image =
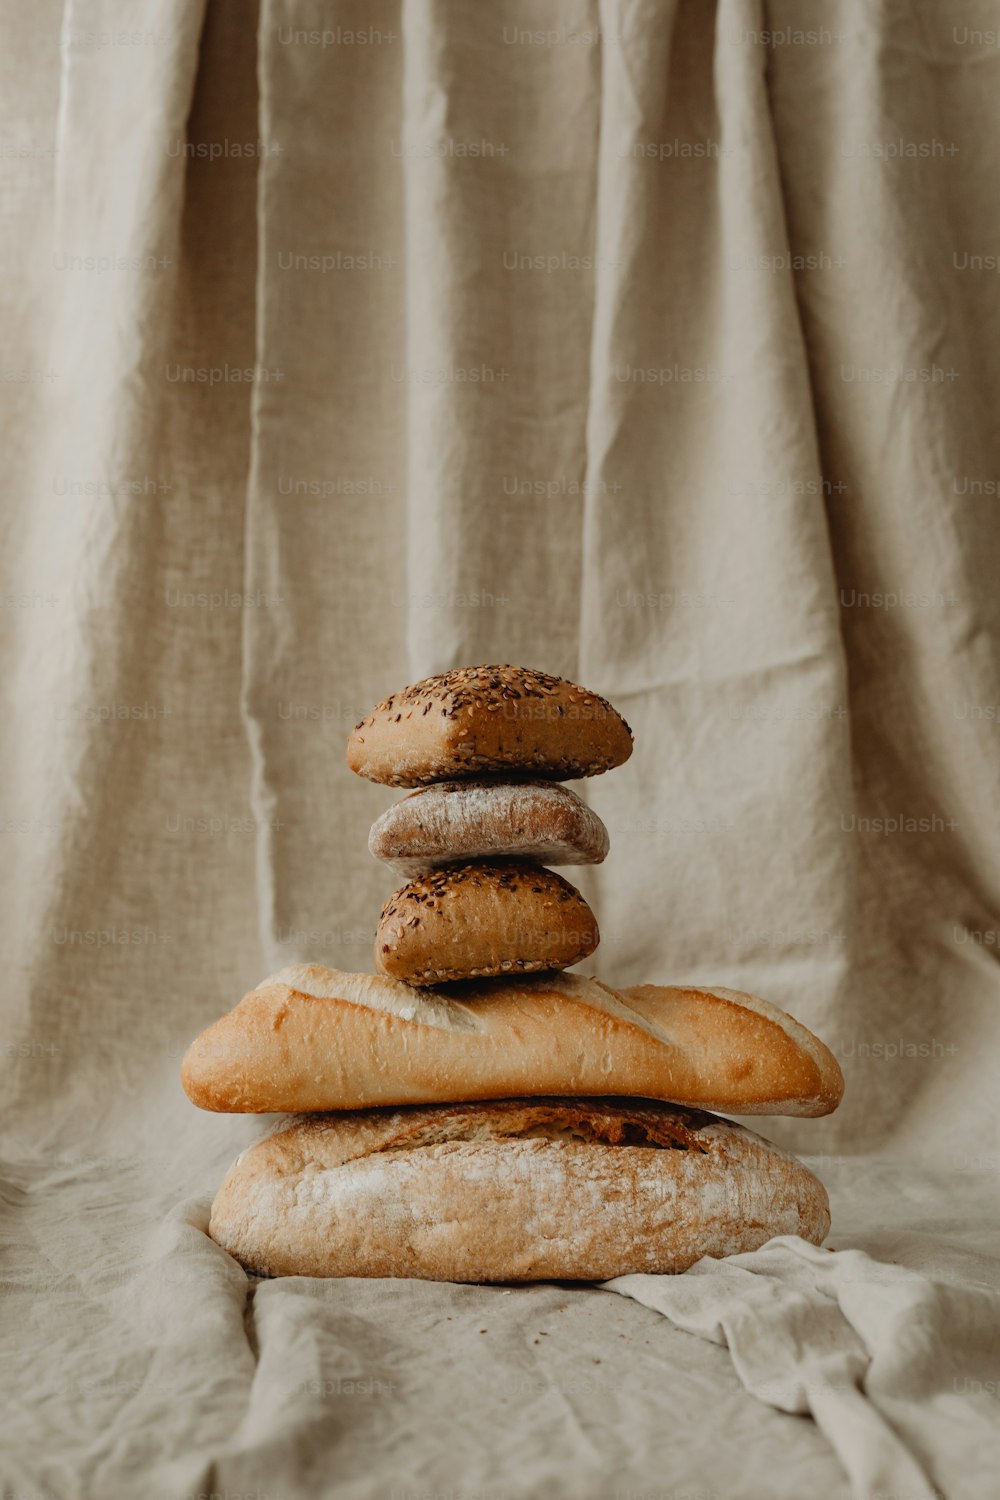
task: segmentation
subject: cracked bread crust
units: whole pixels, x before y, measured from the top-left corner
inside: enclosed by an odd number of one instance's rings
[[[318,1116],[293,1122],[242,1154],[227,1176],[213,1204],[210,1232],[215,1241],[258,1275],[397,1276],[468,1282],[527,1281],[546,1279],[601,1280],[633,1272],[681,1272],[704,1255],[721,1256],[752,1250],[777,1234],[798,1234],[819,1245],[829,1230],[829,1205],[823,1185],[797,1160],[743,1127],[707,1113],[637,1099],[541,1098]]]
[[[374,944],[374,964],[379,972],[417,987],[484,977],[564,969],[590,955],[600,942],[596,918],[577,888],[555,873],[523,861],[445,865],[413,880],[390,896],[379,917]]]
[[[348,740],[347,759],[351,769],[369,780],[396,786],[415,787],[454,778],[523,775],[561,780],[595,776],[623,763],[632,754],[633,736],[626,722],[607,700],[564,679],[527,668],[504,664],[461,668],[423,680],[387,697],[355,727]]]
[[[451,781],[416,790],[395,803],[373,823],[368,842],[370,852],[408,880],[449,862],[513,857],[556,866],[601,863],[608,853],[609,837],[601,818],[574,792],[557,782],[529,781],[513,782]]]

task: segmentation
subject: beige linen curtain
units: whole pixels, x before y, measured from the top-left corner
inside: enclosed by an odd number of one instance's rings
[[[365,839],[387,796],[346,771],[343,743],[354,720],[391,688],[461,663],[514,660],[579,679],[622,707],[637,736],[631,763],[583,788],[612,834],[609,861],[582,880],[604,934],[592,971],[613,983],[697,979],[765,994],[827,1039],[849,1078],[844,1109],[828,1122],[767,1121],[767,1134],[820,1158],[846,1243],[966,1286],[981,1384],[999,1347],[1000,1312],[979,1218],[997,1162],[998,933],[1000,344],[997,6],[910,0],[376,0],[69,0],[3,1],[4,373],[3,904],[9,1179],[15,1298],[45,1290],[40,1328],[11,1357],[45,1399],[24,1402],[24,1447],[8,1473],[15,1493],[124,1495],[141,1469],[156,1496],[265,1484],[282,1497],[312,1494],[332,1464],[352,1497],[464,1480],[508,1494],[599,1496],[704,1478],[723,1496],[848,1494],[883,1481],[982,1497],[968,1441],[920,1443],[921,1411],[939,1366],[927,1361],[896,1451],[837,1417],[795,1432],[734,1385],[723,1354],[670,1328],[655,1297],[531,1291],[274,1283],[257,1289],[253,1346],[243,1338],[244,1280],[196,1227],[219,1174],[255,1122],[199,1117],[179,1092],[176,1064],[191,1037],[268,972],[296,958],[364,969],[387,882]],[[564,1346],[527,1369],[511,1351],[538,1317],[567,1320]],[[485,1318],[505,1340],[506,1417],[476,1362]],[[369,1457],[387,1411],[424,1435]],[[469,1419],[452,1438],[443,1370],[455,1362]],[[691,1430],[664,1449],[662,1391]],[[956,1262],[925,1238],[933,1219],[954,1225]],[[621,1449],[591,1426],[610,1411],[629,1438]],[[363,1400],[344,1381],[389,1384],[391,1401]],[[43,1437],[55,1407],[75,1414],[56,1446]],[[446,1361],[430,1332],[452,1319],[455,1343]],[[990,1405],[980,1390],[960,1410],[974,1424]],[[931,1351],[950,1327],[936,1303]]]

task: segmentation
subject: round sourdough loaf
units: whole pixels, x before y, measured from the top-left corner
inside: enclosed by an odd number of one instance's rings
[[[377,971],[416,987],[455,981],[566,968],[591,954],[600,942],[596,919],[580,892],[560,875],[529,863],[508,862],[451,864],[416,878],[395,892],[383,908],[375,933],[374,960]]]
[[[459,777],[520,774],[570,780],[602,773],[624,762],[632,752],[632,732],[622,717],[605,699],[559,677],[512,665],[488,665],[462,668],[420,681],[388,697],[357,725],[349,737],[346,760],[355,772],[373,781],[400,786],[418,786]]]
[[[635,1272],[680,1272],[703,1256],[721,1257],[755,1249],[775,1235],[796,1234],[819,1245],[829,1231],[829,1205],[824,1187],[801,1163],[750,1131],[713,1115],[641,1099],[540,1098],[317,1116],[294,1123],[246,1151],[231,1169],[212,1206],[211,1237],[249,1269],[263,1275],[410,1277],[462,1282],[606,1279]]]
[[[602,863],[608,851],[609,841],[604,823],[575,792],[555,781],[450,781],[415,790],[395,803],[372,825],[368,841],[370,853],[408,879],[437,866],[457,861],[505,858],[527,859],[543,865],[570,865]]]

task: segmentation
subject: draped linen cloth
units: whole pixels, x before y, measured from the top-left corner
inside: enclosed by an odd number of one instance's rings
[[[984,1495],[995,1470],[1000,1280],[997,1261],[998,601],[998,6],[905,0],[506,0],[484,8],[459,0],[70,0],[2,1],[3,597],[3,1095],[4,1497],[409,1495],[743,1497]],[[364,847],[386,793],[348,774],[342,748],[350,725],[391,688],[458,664],[518,661],[579,679],[623,708],[637,735],[629,764],[580,788],[610,827],[609,861],[579,876],[603,929],[592,971],[611,983],[696,980],[761,992],[823,1035],[847,1073],[845,1105],[830,1121],[756,1122],[811,1160],[832,1191],[835,1255],[786,1241],[676,1279],[624,1278],[609,1289],[287,1281],[253,1284],[204,1234],[212,1190],[260,1122],[199,1115],[180,1094],[176,1067],[189,1040],[267,972],[299,958],[363,969],[389,880]]]

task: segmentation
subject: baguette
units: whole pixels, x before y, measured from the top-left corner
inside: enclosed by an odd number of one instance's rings
[[[829,1206],[824,1187],[803,1165],[760,1136],[714,1115],[640,1101],[549,1098],[319,1116],[293,1124],[246,1151],[229,1172],[213,1204],[209,1231],[215,1241],[256,1274],[338,1277],[413,1277],[466,1282],[572,1279],[601,1280],[632,1273],[680,1273],[704,1255],[719,1257],[754,1250],[775,1235],[796,1234],[818,1245],[829,1231]]]
[[[555,973],[467,984],[448,994],[417,988],[377,975],[343,973],[316,965],[294,965],[271,977],[195,1040],[182,1062],[182,1085],[198,1106],[221,1112],[323,1111],[538,1095],[632,1095],[699,1108],[745,1114],[824,1115],[835,1109],[844,1091],[841,1070],[829,1050],[803,1026],[763,1000],[729,990],[644,985],[621,993],[590,977]]]

